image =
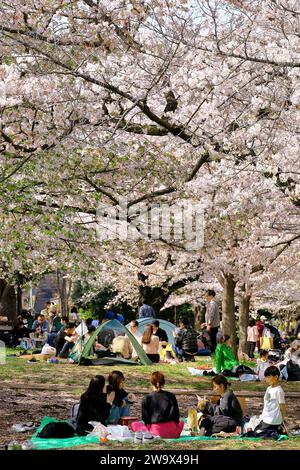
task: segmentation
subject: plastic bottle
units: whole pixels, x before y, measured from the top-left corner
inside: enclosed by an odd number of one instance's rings
[[[26,440],[26,441],[22,443],[22,450],[33,450],[37,449],[37,446],[30,441],[32,440]]]
[[[20,442],[16,441],[12,441],[8,443],[7,449],[10,450],[22,450],[22,444]]]

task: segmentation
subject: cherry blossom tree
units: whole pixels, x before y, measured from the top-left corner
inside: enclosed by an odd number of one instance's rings
[[[1,255],[4,273],[25,272],[41,273],[52,268],[96,278],[95,284],[106,277],[115,282],[121,291],[136,298],[143,287],[160,288],[181,287],[192,281],[219,281],[223,289],[223,316],[226,331],[234,334],[234,296],[236,285],[243,293],[240,311],[247,312],[254,281],[284,253],[288,253],[300,236],[297,226],[299,202],[299,75],[300,63],[298,22],[300,11],[296,0],[222,0],[169,0],[102,0],[8,0],[0,5],[0,108],[1,116],[0,139]],[[138,203],[155,201],[171,203],[185,199],[203,202],[207,211],[205,248],[199,253],[189,253],[181,247],[171,247],[163,241],[151,243],[98,243],[94,230],[97,206],[101,203],[117,206],[120,197],[128,197],[128,206],[134,208]],[[159,253],[158,259],[147,267],[145,261],[150,251]],[[247,313],[242,316],[245,331]]]

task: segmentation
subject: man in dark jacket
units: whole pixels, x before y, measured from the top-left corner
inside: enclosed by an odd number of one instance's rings
[[[175,353],[180,363],[184,360],[194,360],[194,356],[197,352],[198,349],[197,340],[198,333],[190,326],[189,321],[185,318],[179,319],[179,325],[180,331],[176,334],[175,332]]]
[[[154,320],[152,321],[153,331],[153,335],[158,336],[160,342],[167,342],[168,344],[168,337],[166,331],[159,327],[160,323],[159,324],[159,320]]]

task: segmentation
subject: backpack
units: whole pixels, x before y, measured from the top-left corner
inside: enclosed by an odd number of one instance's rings
[[[76,436],[75,432],[72,426],[69,424],[65,422],[51,422],[47,424],[46,424],[42,430],[38,433],[37,437],[42,438],[71,438]]]
[[[291,360],[289,360],[286,365],[287,369],[288,379],[286,380],[291,381],[300,381],[300,368],[296,363]]]

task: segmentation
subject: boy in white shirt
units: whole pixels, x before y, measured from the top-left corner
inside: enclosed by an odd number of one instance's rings
[[[255,429],[255,431],[262,431],[268,429],[276,430],[277,432],[281,431],[281,426],[286,413],[285,397],[284,392],[282,388],[279,384],[280,370],[275,366],[270,366],[264,371],[265,379],[268,385],[264,398],[264,406],[262,414],[260,417],[261,421]]]

